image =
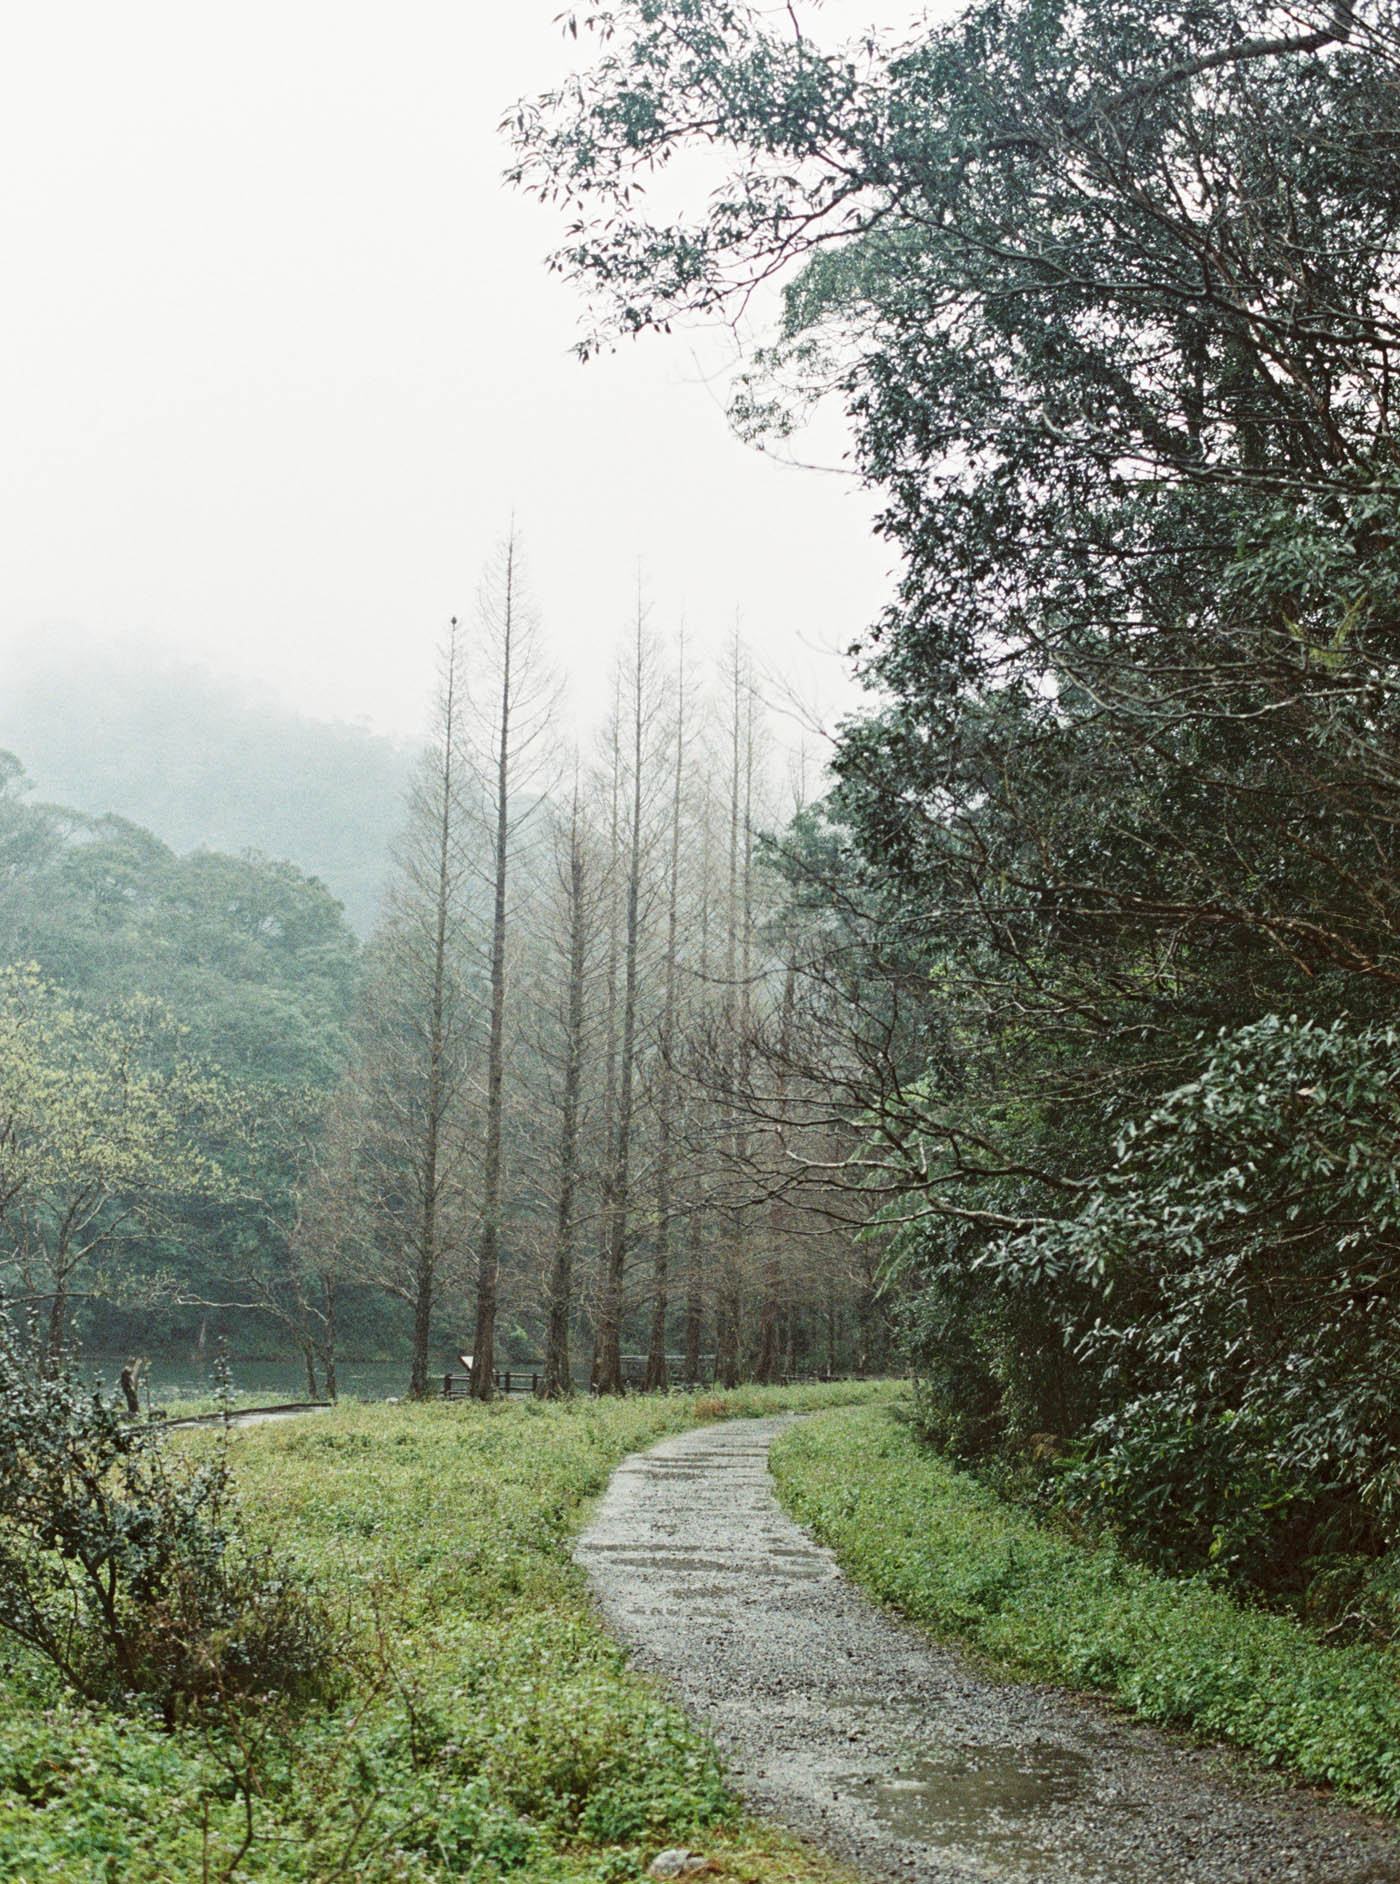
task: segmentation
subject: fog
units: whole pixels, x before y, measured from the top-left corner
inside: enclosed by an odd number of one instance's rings
[[[262,685],[282,705],[403,736],[420,726],[437,635],[449,613],[468,613],[480,565],[513,516],[523,533],[554,648],[572,672],[580,717],[599,708],[606,655],[626,615],[640,565],[661,621],[686,620],[692,648],[718,646],[740,618],[759,655],[831,710],[850,698],[838,655],[876,610],[888,584],[888,554],[869,536],[870,504],[842,464],[843,430],[829,422],[802,449],[829,470],[793,470],[735,441],[722,416],[736,337],[721,331],[642,341],[582,368],[569,351],[583,319],[578,295],[543,266],[561,221],[499,180],[507,154],[497,123],[513,100],[553,83],[580,54],[556,24],[557,0],[483,9],[426,0],[393,9],[252,1],[233,15],[144,0],[129,7],[27,8],[13,17],[0,89],[0,142],[8,181],[0,221],[11,286],[0,385],[6,422],[0,489],[7,524],[0,639],[11,659],[74,627],[138,674],[160,649]],[[834,35],[882,9],[845,3],[802,12],[806,29]],[[905,24],[908,8],[884,7],[887,24]]]

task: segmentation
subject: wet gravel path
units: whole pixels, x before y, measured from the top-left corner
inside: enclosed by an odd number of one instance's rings
[[[1262,1786],[1227,1754],[1183,1750],[1163,1735],[1051,1690],[993,1682],[875,1607],[840,1575],[831,1556],[780,1511],[767,1469],[768,1446],[785,1419],[734,1422],[685,1434],[623,1463],[577,1547],[609,1625],[631,1645],[636,1665],[656,1673],[723,1748],[736,1786],[756,1811],[803,1833],[872,1876],[932,1884],[1261,1884],[1400,1884],[1400,1835],[1303,1792]]]

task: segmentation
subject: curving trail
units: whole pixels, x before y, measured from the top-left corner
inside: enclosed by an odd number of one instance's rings
[[[778,1508],[767,1469],[768,1448],[784,1418],[732,1422],[673,1438],[620,1466],[577,1548],[607,1622],[719,1742],[737,1787],[754,1810],[799,1831],[872,1876],[950,1884],[1400,1884],[1400,1834],[1299,1790],[1263,1786],[1230,1755],[1182,1750],[1165,1736],[1055,1691],[992,1681],[872,1605],[841,1576],[832,1558]]]

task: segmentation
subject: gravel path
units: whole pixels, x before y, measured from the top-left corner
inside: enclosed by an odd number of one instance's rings
[[[870,1604],[776,1503],[767,1469],[768,1448],[784,1419],[733,1422],[684,1434],[622,1464],[577,1548],[609,1625],[633,1647],[635,1664],[656,1674],[721,1744],[737,1787],[755,1810],[813,1838],[872,1876],[942,1884],[1271,1884],[1400,1884],[1400,1835],[1310,1794],[1252,1782],[1239,1762],[1219,1752],[1184,1751],[1162,1735],[1053,1690],[991,1681]]]

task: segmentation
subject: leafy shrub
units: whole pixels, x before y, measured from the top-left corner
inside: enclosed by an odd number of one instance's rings
[[[1400,1296],[1394,1280],[1400,1249],[1400,1038],[1395,1029],[1271,1017],[1212,1041],[1199,1074],[1122,1133],[1115,1166],[1075,1216],[990,1246],[978,1261],[1006,1292],[1093,1291],[1097,1304],[1077,1353],[1102,1386],[1106,1403],[1086,1427],[1083,1465],[1064,1479],[1065,1493],[1090,1515],[1109,1522],[1136,1553],[1165,1569],[1210,1568],[1269,1589],[1303,1595],[1325,1558],[1377,1554],[1400,1541],[1400,1404],[1392,1388],[1400,1362]]]
[[[97,1386],[85,1387],[70,1368],[42,1377],[31,1370],[9,1323],[0,1317],[0,1625],[53,1664],[72,1687],[91,1701],[135,1694],[151,1697],[169,1724],[186,1712],[223,1704],[236,1696],[273,1692],[297,1701],[325,1693],[332,1681],[328,1614],[284,1561],[242,1543],[229,1528],[230,1475],[225,1450],[203,1465],[172,1461],[164,1433],[136,1422]]]

